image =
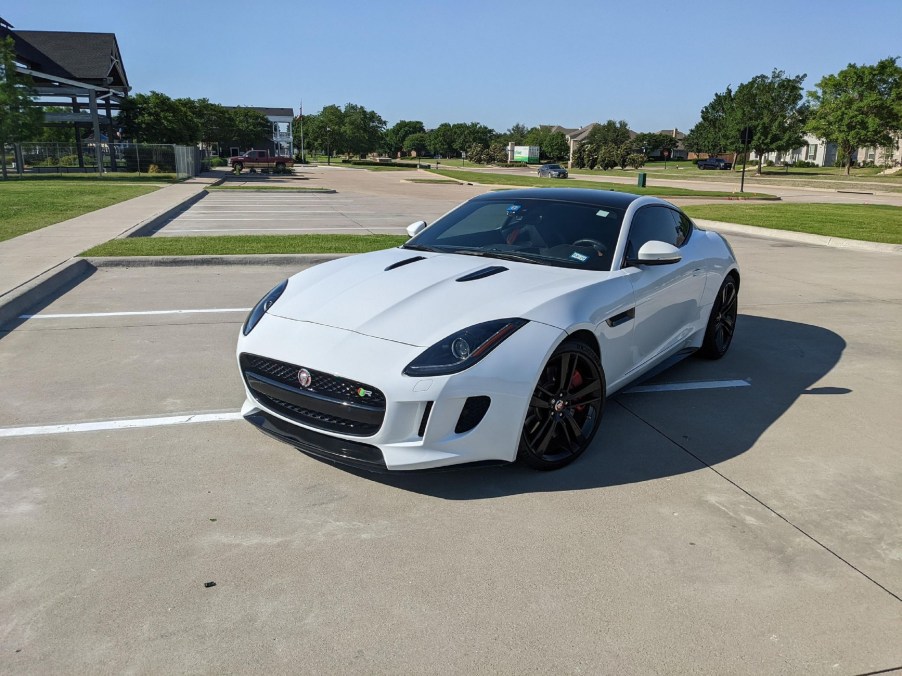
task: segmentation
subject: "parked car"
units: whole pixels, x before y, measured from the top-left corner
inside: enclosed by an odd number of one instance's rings
[[[710,157],[704,160],[700,160],[696,163],[699,169],[707,169],[728,170],[732,168],[732,163],[721,158],[715,157]]]
[[[697,228],[680,209],[658,198],[600,190],[536,188],[487,193],[469,200],[428,226],[422,220],[407,227],[411,238],[401,247],[338,259],[311,267],[276,285],[250,312],[238,337],[237,358],[245,389],[244,418],[264,432],[313,456],[372,470],[411,470],[474,462],[516,461],[544,471],[565,466],[585,452],[599,428],[607,397],[645,374],[695,351],[715,360],[726,354],[734,334],[740,278],[735,255],[722,235]]]
[[[568,178],[568,170],[557,164],[544,164],[539,167],[537,172],[539,177],[564,178]]]

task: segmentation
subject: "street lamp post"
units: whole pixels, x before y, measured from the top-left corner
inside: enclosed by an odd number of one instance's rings
[[[327,140],[327,165],[331,165],[331,128],[326,126]]]

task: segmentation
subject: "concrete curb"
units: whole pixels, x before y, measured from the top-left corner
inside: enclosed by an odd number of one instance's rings
[[[17,320],[20,315],[57,295],[64,289],[72,288],[95,272],[95,266],[85,259],[71,259],[45,272],[26,283],[0,296],[0,328]]]
[[[702,219],[693,219],[700,227],[728,234],[739,234],[763,238],[783,240],[851,250],[897,254],[902,254],[902,245],[864,241],[774,229]]]
[[[174,206],[141,222],[117,236],[116,239],[149,236],[162,227],[179,213],[185,211],[193,205],[202,199],[208,194],[205,188]]]

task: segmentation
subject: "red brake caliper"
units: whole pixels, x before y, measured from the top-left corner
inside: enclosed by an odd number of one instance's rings
[[[568,388],[572,391],[582,386],[583,382],[583,378],[578,370],[575,370],[572,377]],[[581,413],[584,409],[585,405],[574,406],[574,410]]]

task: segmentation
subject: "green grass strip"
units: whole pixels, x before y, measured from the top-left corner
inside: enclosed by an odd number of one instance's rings
[[[882,205],[830,204],[716,204],[688,206],[683,209],[692,217],[783,230],[874,242],[902,244],[902,207]]]
[[[226,236],[170,237],[143,237],[115,239],[83,252],[80,256],[86,257],[139,256],[192,256],[215,255],[362,253],[400,246],[409,239],[405,236],[391,235],[363,235],[306,234],[302,235],[248,235]]]
[[[137,184],[124,182],[52,180],[28,181],[0,181],[0,242],[118,203],[155,191],[159,186]]]
[[[450,170],[429,170],[433,173],[466,182],[485,184],[505,185],[527,187],[582,188],[623,192],[634,194],[668,197],[707,197],[773,199],[773,196],[760,193],[742,193],[719,191],[703,191],[672,187],[662,187],[648,186],[644,188],[623,184],[581,180],[577,179],[554,179],[531,176]]]

